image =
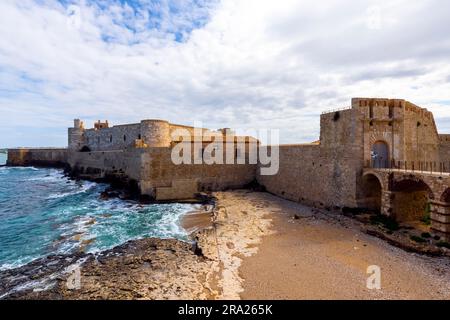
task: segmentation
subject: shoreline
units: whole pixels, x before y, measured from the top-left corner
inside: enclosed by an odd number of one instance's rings
[[[164,282],[181,287],[188,279],[180,280],[188,272],[190,279],[195,278],[195,267],[208,260],[196,248],[194,239],[196,234],[206,228],[212,228],[212,213],[215,207],[215,199],[209,194],[200,194],[198,199],[187,202],[199,205],[195,209],[182,213],[177,224],[186,231],[188,240],[180,240],[173,238],[163,238],[145,237],[127,241],[112,248],[92,253],[77,251],[66,254],[51,253],[19,266],[0,270],[0,299],[82,299],[86,298],[117,299],[127,299],[131,297],[126,294],[114,293],[113,287],[94,298],[90,293],[67,290],[65,284],[71,276],[70,270],[77,268],[97,268],[97,262],[102,261],[102,265],[110,266],[115,265],[115,270],[122,270],[123,274],[128,274],[128,269],[149,268],[148,262],[158,260],[162,263],[173,263],[175,269],[185,266],[179,277],[172,275]],[[210,298],[210,293],[206,294],[202,292],[204,284],[195,286],[188,285],[189,291],[180,297],[191,299],[195,298],[204,299]],[[110,281],[128,283],[128,281],[110,270],[100,268],[96,273],[102,276],[100,281],[108,283]],[[178,294],[175,292],[161,292],[157,294],[141,295],[145,299],[173,299]],[[117,193],[110,198],[116,197],[126,201],[119,195],[128,190],[109,185],[106,189],[109,193]],[[165,285],[158,280],[154,288]],[[204,266],[203,274],[209,274],[209,269]],[[162,271],[164,277],[169,276],[168,271]],[[90,278],[89,274],[82,274],[82,278]],[[153,273],[163,269],[158,266]],[[164,256],[173,252],[176,256]],[[128,289],[123,291],[134,291],[133,287]],[[133,298],[139,298],[141,294],[136,294]],[[111,255],[116,256],[118,260],[112,259]],[[128,257],[132,257],[132,262],[128,261]],[[138,264],[144,260],[144,266]],[[192,296],[187,293],[192,291]],[[151,205],[159,205],[152,202]]]
[[[213,227],[213,209],[209,209],[207,205],[203,205],[196,210],[192,210],[182,215],[179,222],[180,226],[190,235],[194,235],[201,230]]]
[[[433,257],[407,252],[364,232],[361,222],[341,214],[321,210],[279,198],[268,193],[248,190],[213,192],[214,205],[203,205],[183,215],[179,222],[191,231],[190,236],[192,243],[171,239],[148,238],[130,241],[114,248],[97,254],[76,255],[72,257],[54,256],[8,274],[0,271],[0,284],[7,278],[17,285],[18,276],[30,277],[30,282],[53,277],[53,284],[35,291],[29,289],[10,295],[7,299],[222,299],[432,299],[450,299],[450,259],[446,257]],[[382,272],[382,290],[368,290],[365,285],[367,277],[366,268],[370,265],[380,265]],[[70,274],[65,270],[80,261],[81,289],[67,290],[66,282]],[[5,290],[3,284],[0,288],[0,297]],[[419,279],[413,283],[409,279]]]
[[[8,299],[9,293],[13,293],[13,297],[20,298],[27,298],[31,294],[37,298],[41,298],[28,290],[29,289],[41,291],[41,283],[45,283],[61,276],[65,273],[66,264],[63,260],[84,259],[95,258],[111,251],[112,252],[121,247],[128,244],[138,244],[142,241],[159,242],[157,243],[174,241],[182,246],[186,245],[189,249],[192,244],[190,240],[179,240],[172,238],[158,238],[146,237],[133,239],[117,245],[112,248],[94,252],[85,252],[81,249],[68,253],[59,253],[51,252],[43,256],[34,259],[24,264],[16,265],[0,270],[0,299],[4,298]],[[193,233],[209,226],[206,222],[206,217],[211,215],[210,211],[214,208],[214,200],[211,195],[202,193],[197,199],[193,199],[189,201],[152,202],[148,203],[132,196],[129,189],[113,183],[109,183],[103,192],[98,194],[100,199],[108,199],[117,198],[124,201],[133,200],[141,204],[157,205],[163,203],[190,203],[199,205],[197,209],[182,213],[177,224],[186,231],[187,239],[191,239]],[[74,177],[69,175],[60,168],[53,168],[61,171],[61,173],[70,179],[77,180],[93,181]],[[194,221],[186,222],[193,216],[200,217]],[[110,193],[106,198],[101,195],[106,192]],[[105,180],[100,181],[94,181],[96,183],[105,183]],[[19,292],[14,293],[16,289],[24,292]],[[14,167],[6,165],[4,167],[14,168]],[[129,254],[134,254],[132,249]],[[48,268],[49,263],[53,266]],[[38,270],[45,270],[43,273]],[[36,270],[38,274],[33,274]],[[189,223],[191,225],[188,230]],[[41,297],[45,298],[45,294]]]
[[[170,239],[147,238],[129,241],[114,248],[97,253],[77,253],[66,255],[51,255],[33,261],[21,267],[0,271],[0,299],[239,299],[239,294],[242,290],[242,281],[237,272],[244,256],[248,256],[256,252],[259,241],[254,236],[261,237],[270,223],[259,215],[252,216],[242,225],[235,227],[244,219],[231,213],[226,201],[228,192],[216,193],[218,205],[203,205],[197,210],[191,211],[182,216],[180,222],[190,233],[189,237],[193,242]],[[81,290],[71,290],[67,288],[67,282],[71,276],[70,270],[80,268]],[[251,191],[243,190],[232,192],[243,195]]]

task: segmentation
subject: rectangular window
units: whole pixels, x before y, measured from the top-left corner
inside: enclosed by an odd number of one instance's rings
[[[393,106],[389,106],[389,118],[393,118],[394,114],[394,110]]]

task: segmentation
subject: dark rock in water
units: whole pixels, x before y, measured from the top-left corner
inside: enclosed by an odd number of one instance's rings
[[[115,198],[126,199],[122,197],[122,194],[116,191],[108,191],[108,189],[100,193],[100,199],[104,200],[108,200],[114,198]]]
[[[104,191],[102,193],[101,191],[100,198],[100,199],[104,200],[108,200],[110,198],[108,192]]]
[[[130,200],[134,199],[134,196],[132,194],[125,191],[121,192],[118,196],[121,200]]]
[[[200,192],[200,193],[195,194],[195,198],[201,203],[207,205],[205,204],[215,205],[215,204],[217,200],[211,193]]]
[[[149,204],[154,202],[154,200],[151,196],[147,195],[140,195],[139,198],[139,202],[142,204]]]

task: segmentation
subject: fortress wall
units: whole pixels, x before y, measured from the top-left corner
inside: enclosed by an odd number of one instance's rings
[[[119,125],[108,128],[104,128],[99,130],[91,129],[85,130],[84,143],[91,151],[96,151],[119,150],[127,148],[133,146],[136,139],[138,139],[141,133],[141,124],[130,124],[128,125]]]
[[[360,141],[362,141],[363,127],[359,124],[358,111],[354,109],[325,114],[321,116],[321,136],[319,145],[294,145],[280,146],[279,150],[280,158],[280,166],[278,174],[271,176],[263,176],[257,171],[258,182],[265,187],[267,191],[284,198],[318,207],[356,207],[358,203],[358,187],[363,166],[363,147]]]
[[[280,156],[280,166],[278,174],[271,176],[260,175],[258,169],[257,174],[258,182],[265,187],[267,191],[286,199],[317,207],[356,207],[356,194],[357,172],[354,167],[358,164],[350,158],[348,162],[342,161],[333,161],[328,158],[327,153],[318,145],[304,146],[306,145],[291,145],[289,146],[280,146],[279,152]]]
[[[194,127],[181,125],[171,124],[170,125],[170,134],[177,130],[182,130],[188,132],[192,137],[194,134]]]
[[[90,178],[102,178],[108,175],[115,175],[119,177],[127,176],[129,178],[137,181],[140,179],[141,161],[141,150],[137,149],[133,149],[131,150],[101,151],[87,152],[69,152],[68,159],[68,163],[72,169],[77,171],[85,175]]]
[[[171,142],[170,131],[170,125],[167,121],[161,120],[142,120],[141,123],[141,135],[144,142],[146,144],[150,147],[169,147]]]
[[[377,99],[355,98],[352,101],[352,107],[360,112],[364,130],[364,138],[362,142],[364,145],[364,158],[366,161],[371,159],[371,149],[374,143],[381,141],[386,143],[389,147],[389,156],[391,160],[412,162],[427,161],[439,161],[439,137],[432,113],[409,102],[402,99]]]
[[[440,134],[439,137],[439,152],[440,162],[442,162],[446,163],[446,168],[450,168],[450,134]]]
[[[257,172],[257,179],[259,183],[265,187],[267,191],[286,199],[312,205],[317,205],[325,200],[322,195],[323,189],[322,182],[325,182],[322,171],[324,163],[320,160],[320,145],[289,145],[279,147],[279,155],[280,165],[278,174],[274,175],[260,175],[260,171]],[[265,149],[271,149],[265,146],[261,147],[266,154]]]
[[[403,137],[404,141],[404,160],[409,162],[430,161],[439,162],[439,138],[434,119],[433,114],[425,109],[418,107],[406,101],[405,106],[403,125],[404,125]]]
[[[403,136],[404,128],[403,122],[398,120],[404,118],[404,100],[394,99],[377,99],[355,98],[352,101],[352,107],[360,112],[360,117],[363,129],[363,139],[360,143],[364,145],[364,161],[371,161],[371,153],[373,144],[377,142],[383,142],[388,145],[389,155],[389,159],[383,159],[388,161],[392,159],[398,160],[404,158]]]
[[[64,166],[67,162],[67,149],[63,148],[59,149],[47,148],[20,148],[18,149],[8,149],[7,165],[12,166],[29,166],[33,165],[38,166],[51,166],[60,167]]]
[[[170,124],[172,123],[169,124],[170,128],[170,135],[172,138],[172,134],[177,130],[182,130],[182,132],[190,133],[189,134],[192,138],[196,132],[204,134],[207,132],[212,132],[211,130],[203,128],[197,128],[190,126],[181,125],[175,124]]]
[[[163,200],[184,199],[193,198],[194,193],[202,191],[214,191],[223,190],[229,188],[241,188],[255,180],[256,164],[235,165],[219,164],[208,165],[206,164],[187,164],[175,165],[171,159],[171,148],[148,148],[142,155],[142,166],[140,187],[142,193],[155,197],[158,200]]]
[[[71,150],[79,150],[83,147],[84,143],[84,129],[77,127],[73,127],[75,128],[68,128],[68,148]]]

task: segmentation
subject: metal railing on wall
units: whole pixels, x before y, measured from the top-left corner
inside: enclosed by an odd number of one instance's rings
[[[412,161],[390,160],[381,160],[367,160],[365,166],[366,168],[379,169],[383,169],[399,171],[412,172],[437,173],[450,173],[450,162],[444,162],[422,161]]]

